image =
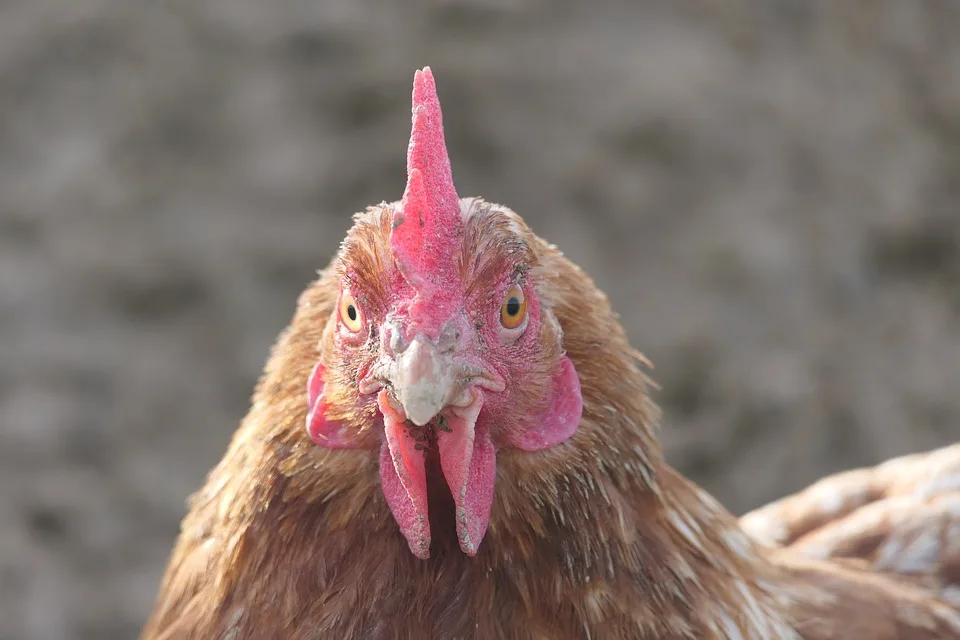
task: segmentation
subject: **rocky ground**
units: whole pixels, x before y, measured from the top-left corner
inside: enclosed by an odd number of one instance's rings
[[[393,3],[364,0],[167,0],[13,0],[0,7],[0,640],[133,638],[147,613],[188,496],[223,451],[275,336],[289,319],[297,293],[333,253],[355,210],[402,193],[412,70],[429,63],[437,75],[459,190],[509,204],[589,271],[610,294],[636,345],[655,361],[668,457],[738,513],[839,469],[958,440],[960,421],[960,6],[957,2],[741,0],[683,2],[502,0]]]

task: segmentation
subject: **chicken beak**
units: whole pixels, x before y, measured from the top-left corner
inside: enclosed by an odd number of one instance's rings
[[[451,353],[442,353],[437,345],[422,334],[418,334],[403,352],[398,360],[393,381],[394,392],[408,419],[418,426],[427,425],[449,402],[456,382]]]

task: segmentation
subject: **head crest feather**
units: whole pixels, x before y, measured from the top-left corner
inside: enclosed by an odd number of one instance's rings
[[[462,233],[462,223],[459,200],[453,181],[450,163],[445,143],[441,109],[432,72],[428,66],[415,73],[412,100],[412,128],[407,157],[407,183],[400,207],[394,213],[390,242],[392,251],[405,277],[413,284],[427,280],[435,280],[449,272],[453,265],[453,247]]]

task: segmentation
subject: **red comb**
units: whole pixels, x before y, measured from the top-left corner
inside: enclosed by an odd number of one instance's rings
[[[400,208],[394,213],[391,237],[391,248],[406,278],[415,282],[434,280],[451,266],[452,245],[457,241],[462,226],[458,196],[453,183],[450,162],[445,144],[441,111],[433,75],[429,67],[415,73],[412,101],[412,128],[407,157],[407,182]]]

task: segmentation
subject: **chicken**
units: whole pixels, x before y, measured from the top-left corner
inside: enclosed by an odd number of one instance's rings
[[[504,206],[456,195],[433,76],[427,67],[415,75],[407,183],[402,199],[360,212],[334,260],[301,296],[291,324],[279,338],[253,396],[252,407],[206,484],[193,496],[142,638],[291,638],[642,639],[646,638],[831,639],[960,638],[960,614],[921,586],[858,567],[773,548],[754,540],[717,502],[666,464],[656,437],[660,414],[650,398],[643,357],[632,349],[605,296],[584,273]]]
[[[747,533],[766,544],[814,558],[841,560],[851,565],[907,579],[934,591],[960,610],[960,444],[930,452],[892,459],[876,467],[854,470],[824,478],[806,489],[742,516],[740,523]]]

